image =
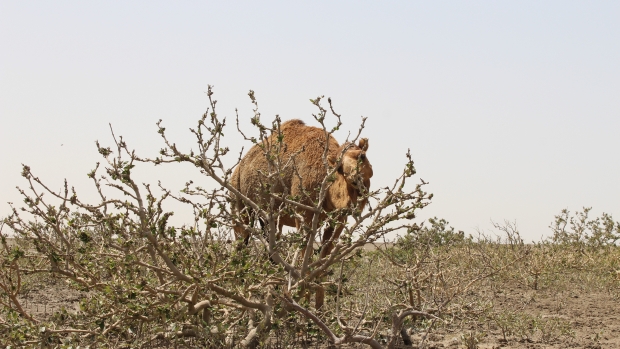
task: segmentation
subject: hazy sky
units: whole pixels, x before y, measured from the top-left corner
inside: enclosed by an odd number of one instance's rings
[[[24,186],[20,163],[24,163],[53,187],[60,188],[64,177],[85,195],[92,189],[85,175],[100,159],[93,141],[112,145],[108,122],[141,154],[154,156],[162,146],[154,122],[163,119],[173,141],[190,147],[189,130],[207,107],[206,86],[214,84],[220,115],[229,117],[231,127],[236,107],[248,131],[251,111],[247,90],[256,90],[263,117],[301,118],[311,125],[314,109],[308,100],[319,95],[331,96],[345,123],[336,137],[341,141],[358,126],[361,115],[369,118],[364,135],[370,139],[369,157],[374,167],[373,187],[388,185],[400,172],[407,149],[411,149],[419,173],[436,197],[423,216],[440,216],[465,232],[490,228],[490,221],[516,220],[524,237],[536,238],[549,233],[548,225],[560,210],[592,206],[595,216],[605,211],[620,218],[620,1],[555,1],[434,1],[368,2],[360,1],[300,2],[288,1],[166,2],[0,1],[0,216],[10,213],[7,201],[20,202],[15,186]],[[196,173],[191,167],[177,166],[139,171],[151,183],[158,177],[175,187]],[[241,145],[230,128],[230,147],[238,151]]]

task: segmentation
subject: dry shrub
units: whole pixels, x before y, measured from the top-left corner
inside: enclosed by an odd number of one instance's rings
[[[618,226],[608,214],[590,221],[587,209],[573,217],[565,210],[555,220],[552,237],[536,244],[524,244],[514,223],[495,225],[501,235],[479,234],[476,238],[452,229],[446,220],[434,218],[425,223],[415,223],[416,212],[428,205],[432,196],[424,191],[425,181],[412,182],[416,172],[410,153],[405,154],[403,169],[391,187],[367,190],[360,199],[369,199],[369,209],[362,211],[355,205],[334,214],[323,211],[324,194],[336,170],[325,163],[325,179],[312,206],[300,204],[305,198],[286,197],[286,191],[271,191],[283,171],[295,168],[294,162],[282,162],[279,155],[287,140],[280,138],[276,144],[260,143],[270,135],[279,133],[279,117],[269,125],[263,124],[253,92],[249,95],[255,108],[252,120],[257,136],[245,137],[249,144],[263,144],[263,154],[270,164],[270,173],[263,173],[265,195],[274,199],[262,204],[243,196],[228,183],[233,169],[224,165],[229,151],[225,144],[226,119],[219,117],[209,88],[210,108],[191,131],[196,139],[197,150],[183,151],[167,138],[163,125],[158,123],[164,146],[156,158],[140,158],[121,137],[114,137],[114,148],[97,145],[104,162],[89,174],[100,198],[99,202],[82,202],[77,191],[66,183],[61,191],[53,191],[25,165],[22,174],[28,186],[21,191],[26,206],[15,206],[0,228],[0,289],[0,341],[2,345],[133,347],[299,347],[323,343],[366,345],[379,348],[413,344],[417,346],[444,338],[444,334],[462,332],[465,345],[475,347],[491,325],[500,329],[504,340],[540,336],[545,343],[570,334],[570,326],[560,318],[529,317],[517,311],[506,313],[493,305],[497,295],[515,284],[537,290],[577,283],[618,292]],[[187,162],[211,182],[208,190],[189,181],[179,193],[158,185],[140,184],[134,173],[135,166],[170,166]],[[25,295],[34,288],[48,287],[51,279],[80,296],[78,311],[62,307],[46,317],[32,312],[25,304]],[[350,215],[342,235],[331,254],[321,258],[320,233],[343,213]],[[279,217],[294,215],[302,208],[327,217],[324,221],[302,222],[298,229],[281,236],[277,228]],[[341,127],[340,116],[318,98],[311,101],[317,108],[316,120],[328,136]],[[172,226],[166,204],[170,199],[186,205],[194,212],[194,220],[181,226]],[[233,238],[232,227],[248,221],[239,215],[253,216],[245,226],[252,236],[247,247]],[[309,300],[311,295],[325,291],[327,303],[317,310]],[[252,210],[236,213],[229,204],[239,199]],[[405,233],[394,245],[382,243],[390,232]],[[379,247],[374,251],[363,250],[372,243]],[[354,140],[360,136],[363,122]]]

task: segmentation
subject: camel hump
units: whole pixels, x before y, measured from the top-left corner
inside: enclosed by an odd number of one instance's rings
[[[306,125],[305,122],[299,119],[292,119],[286,121],[281,124],[281,128],[295,127],[300,126],[304,126]]]

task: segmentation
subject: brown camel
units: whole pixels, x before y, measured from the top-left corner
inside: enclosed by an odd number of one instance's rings
[[[313,207],[318,199],[321,186],[330,169],[325,167],[323,160],[326,134],[323,129],[306,125],[303,121],[295,119],[282,123],[280,129],[283,136],[283,145],[280,151],[281,164],[290,163],[291,157],[295,154],[294,165],[284,169],[282,180],[271,189],[271,193],[280,194],[286,190],[291,197],[301,198],[300,203]],[[328,141],[327,159],[330,166],[336,166],[343,150],[347,148],[337,169],[333,183],[328,187],[323,205],[324,212],[319,216],[319,223],[327,218],[325,214],[339,209],[356,207],[361,211],[368,201],[364,198],[358,199],[362,191],[368,191],[373,173],[372,167],[367,158],[368,140],[364,138],[360,140],[358,145],[348,143],[341,145],[330,135]],[[264,194],[263,185],[267,182],[265,176],[269,172],[269,165],[261,147],[255,144],[246,154],[235,169],[230,183],[243,194],[264,208],[268,205],[270,198]],[[336,217],[338,223],[336,227],[330,226],[326,227],[322,239],[322,245],[333,238],[333,242],[338,239],[346,221],[346,214]],[[279,230],[284,225],[300,228],[300,219],[290,215],[282,214],[279,218]],[[303,217],[304,223],[310,225],[313,215],[312,211],[297,207],[295,212]],[[234,228],[238,238],[242,238],[247,242],[250,234],[240,224]],[[321,258],[329,254],[333,247],[331,243],[321,249]],[[278,135],[274,132],[263,144],[276,144]],[[236,212],[242,212],[245,206],[241,200],[236,200],[234,206]],[[244,223],[249,224],[249,216],[245,213]],[[304,197],[303,192],[308,193]]]

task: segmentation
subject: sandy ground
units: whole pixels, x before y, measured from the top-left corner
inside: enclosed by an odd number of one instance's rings
[[[499,348],[522,349],[569,348],[620,348],[620,311],[619,300],[607,291],[595,291],[578,294],[568,291],[558,293],[550,291],[539,291],[518,289],[506,290],[496,298],[495,307],[510,310],[518,310],[534,316],[540,315],[543,319],[554,317],[564,319],[570,324],[570,328],[573,332],[573,336],[563,336],[546,342],[538,334],[528,339],[522,339],[515,336],[509,336],[508,341],[504,342],[501,330],[492,325],[484,324],[478,328],[480,332],[486,332],[486,336],[480,341],[479,348],[484,349]],[[429,348],[464,348],[461,338],[462,333],[447,333],[440,331],[430,336]],[[415,335],[411,337],[418,340],[421,335]]]

